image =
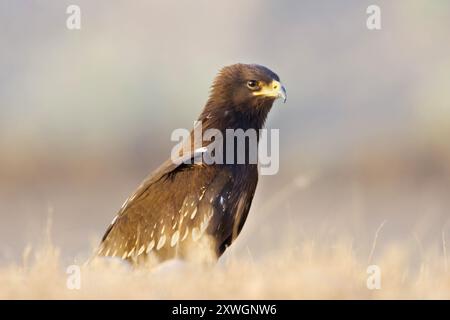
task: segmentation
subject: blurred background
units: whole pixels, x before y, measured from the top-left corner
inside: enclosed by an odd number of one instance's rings
[[[237,254],[251,254],[254,260],[281,249],[287,243],[298,244],[304,241],[332,243],[343,237],[351,242],[356,254],[367,259],[376,230],[385,222],[378,238],[378,247],[394,243],[408,243],[418,258],[429,248],[441,251],[443,238],[450,242],[450,2],[445,0],[359,1],[178,1],[0,0],[0,265],[19,260],[26,245],[39,243],[48,220],[52,221],[52,241],[61,248],[64,261],[86,257],[122,204],[146,175],[169,157],[172,146],[170,135],[175,128],[190,128],[206,101],[211,81],[222,66],[238,62],[263,64],[279,74],[288,91],[288,104],[277,103],[269,116],[267,127],[280,129],[280,171],[276,176],[262,176],[248,221],[233,249]],[[381,6],[382,30],[370,32],[366,27],[366,9],[371,3]],[[66,9],[71,3],[81,6],[81,30],[68,30]]]

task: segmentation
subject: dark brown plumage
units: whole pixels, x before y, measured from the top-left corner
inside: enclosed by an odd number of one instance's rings
[[[137,190],[125,203],[105,233],[98,254],[102,256],[116,256],[137,263],[150,260],[159,262],[173,258],[190,259],[202,259],[208,257],[218,258],[240,233],[248,214],[258,181],[258,173],[257,164],[175,164],[169,159],[146,179]],[[222,69],[213,83],[210,96],[198,120],[202,122],[204,132],[211,127],[225,133],[225,129],[261,129],[275,99],[279,97],[285,97],[285,92],[277,75],[265,67],[258,65],[235,64]]]

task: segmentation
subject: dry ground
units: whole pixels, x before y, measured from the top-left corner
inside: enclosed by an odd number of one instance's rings
[[[329,246],[307,241],[295,246],[286,245],[284,249],[267,255],[255,260],[250,253],[241,256],[227,255],[214,267],[203,267],[195,265],[169,264],[155,271],[141,270],[133,270],[117,261],[100,260],[81,268],[81,288],[77,290],[68,290],[67,283],[69,276],[66,271],[68,265],[62,262],[60,250],[48,243],[35,250],[29,247],[24,251],[23,263],[0,267],[0,299],[80,299],[123,299],[304,299],[439,299],[450,299],[450,275],[445,254],[445,242],[440,252],[429,250],[421,259],[418,268],[412,268],[414,258],[410,248],[393,245],[388,246],[378,255],[377,264],[381,269],[381,290],[370,290],[366,287],[368,262],[356,256],[351,242],[343,240]]]

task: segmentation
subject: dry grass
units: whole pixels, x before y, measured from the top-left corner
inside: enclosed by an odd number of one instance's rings
[[[378,254],[378,259],[374,262],[382,269],[381,290],[367,290],[366,281],[368,276],[366,272],[367,260],[356,257],[351,242],[342,241],[331,246],[322,245],[312,242],[305,242],[295,247],[288,247],[274,254],[269,254],[256,260],[249,254],[239,257],[227,256],[213,267],[206,267],[173,263],[162,267],[155,271],[141,270],[132,270],[127,266],[117,261],[101,260],[81,268],[81,290],[69,290],[66,285],[68,277],[66,270],[67,266],[62,263],[59,249],[53,246],[47,241],[40,249],[34,250],[30,248],[25,249],[23,261],[20,265],[12,265],[0,268],[0,299],[99,299],[222,299],[316,299],[450,299],[450,279],[443,251],[437,252],[430,251],[422,256],[419,270],[411,269],[412,256],[406,247],[391,245]]]

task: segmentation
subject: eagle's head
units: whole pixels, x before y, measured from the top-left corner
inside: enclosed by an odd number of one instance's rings
[[[262,126],[273,103],[276,99],[281,98],[285,102],[287,97],[285,87],[281,84],[279,76],[269,69],[263,66],[255,64],[243,64],[239,63],[222,68],[212,84],[210,97],[200,118],[203,121],[215,116],[216,123],[221,118],[223,125],[227,124],[231,127],[236,127],[236,122],[240,123],[244,122],[242,126],[259,128]]]
[[[224,67],[219,73],[213,84],[211,96],[215,98],[226,100],[236,106],[245,104],[256,107],[260,104],[266,101],[272,102],[278,98],[282,98],[285,102],[286,98],[286,91],[284,87],[280,82],[279,76],[269,69],[263,66],[254,64],[236,64]]]

